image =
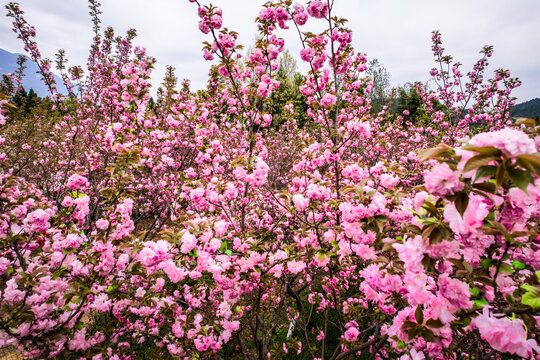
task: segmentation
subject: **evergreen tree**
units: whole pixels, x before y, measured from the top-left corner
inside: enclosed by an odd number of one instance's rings
[[[272,92],[269,99],[265,105],[265,110],[273,116],[272,126],[278,127],[286,121],[292,115],[284,108],[288,104],[294,105],[294,117],[300,127],[304,126],[310,118],[307,115],[307,109],[306,98],[299,90],[300,86],[305,79],[300,73],[296,72],[296,61],[292,56],[288,50],[285,50],[279,58],[280,65],[277,71],[277,78],[280,82],[280,86]]]

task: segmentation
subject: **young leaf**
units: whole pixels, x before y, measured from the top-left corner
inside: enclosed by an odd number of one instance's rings
[[[527,292],[522,296],[522,303],[529,306],[533,308],[533,309],[540,308],[540,288],[535,286],[529,285],[521,285],[521,288]]]
[[[487,192],[493,194],[495,193],[497,188],[495,184],[491,182],[484,182],[480,183],[475,183],[473,186],[473,188],[478,189],[482,191]]]
[[[466,163],[464,167],[463,172],[466,173],[470,171],[486,165],[492,161],[500,159],[501,158],[490,154],[481,154],[473,157],[469,159]]]
[[[480,263],[480,265],[484,268],[488,269],[491,265],[492,264],[492,260],[490,259],[483,259]]]
[[[423,324],[424,318],[423,311],[421,305],[418,305],[415,311],[415,319],[418,325],[419,324]]]
[[[457,197],[455,201],[455,206],[462,218],[463,218],[464,213],[466,210],[469,202],[469,198],[468,194],[464,192],[457,193]]]
[[[517,161],[517,164],[526,169],[534,173],[538,176],[540,176],[540,155],[536,154],[524,154],[516,157]]]
[[[422,162],[426,161],[432,158],[437,157],[445,153],[449,153],[453,149],[447,145],[441,143],[438,147],[427,149],[420,152],[419,151],[418,157]]]
[[[501,157],[502,151],[492,146],[481,147],[477,147],[469,145],[462,147],[465,150],[471,151],[484,155],[488,155]]]

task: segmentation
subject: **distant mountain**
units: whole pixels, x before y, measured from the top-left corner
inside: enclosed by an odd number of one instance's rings
[[[510,112],[510,116],[515,117],[524,117],[531,118],[536,119],[534,118],[540,117],[540,98],[536,98],[516,105],[512,108]]]
[[[23,78],[23,86],[28,92],[31,88],[36,92],[38,96],[42,97],[50,95],[48,88],[41,79],[41,75],[35,72],[39,71],[39,68],[31,59],[24,55],[27,59],[26,63],[25,76]],[[20,54],[12,53],[2,49],[0,49],[0,74],[13,73],[17,70],[17,59]],[[62,93],[68,93],[61,78],[55,75],[58,90]]]

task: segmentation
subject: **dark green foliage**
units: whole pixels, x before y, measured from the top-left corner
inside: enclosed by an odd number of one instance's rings
[[[280,86],[275,90],[271,94],[265,110],[272,115],[273,119],[272,124],[273,127],[280,127],[291,115],[288,110],[285,109],[285,105],[290,104],[294,104],[294,117],[296,120],[299,127],[303,127],[310,119],[307,114],[308,107],[306,103],[306,97],[300,92],[299,88],[305,78],[299,73],[294,74],[292,78],[288,78],[281,68],[278,71],[278,79],[280,82]]]
[[[30,89],[27,95],[25,106],[25,113],[27,114],[31,112],[32,108],[36,106],[41,100],[34,91],[33,89]]]
[[[17,108],[21,108],[25,105],[28,95],[25,89],[23,88],[22,88],[17,91],[16,91],[14,96],[13,97],[12,102]]]
[[[415,125],[431,126],[431,120],[424,107],[422,99],[413,83],[407,83],[403,86],[398,87],[395,91],[389,113],[390,112],[397,116],[402,116],[404,120]],[[445,106],[438,101],[432,105],[436,111],[442,111],[447,113]],[[405,110],[409,111],[408,115],[404,114]]]
[[[279,67],[276,74],[277,79],[280,83],[279,87],[271,93],[270,97],[265,101],[264,108],[265,112],[271,114],[273,119],[271,127],[278,128],[288,119],[294,118],[299,127],[303,127],[310,119],[307,114],[308,107],[306,103],[307,98],[301,93],[299,89],[305,78],[295,70],[297,69],[296,61],[289,51],[285,50],[281,55],[279,59]],[[291,115],[289,111],[284,108],[288,104],[294,105],[294,115]]]
[[[168,108],[172,105],[173,100],[172,96],[178,93],[176,87],[178,83],[178,79],[175,74],[175,67],[167,65],[166,68],[166,72],[162,84],[162,86],[157,89],[157,103],[160,107],[164,106]]]
[[[10,118],[12,119],[31,114],[36,112],[39,108],[44,106],[49,108],[50,112],[52,103],[47,99],[41,99],[32,88],[28,92],[23,88],[19,89],[21,90],[16,91],[11,101],[15,108],[10,108],[9,111]]]
[[[15,90],[15,86],[13,82],[11,77],[10,77],[6,74],[2,74],[2,78],[0,81],[0,94],[2,94],[8,96],[16,91]]]
[[[395,111],[397,115],[402,114],[405,119],[413,121],[424,117],[425,113],[423,106],[422,98],[418,94],[415,87],[410,84],[406,84],[405,86],[399,88],[395,105]],[[403,115],[404,110],[409,110],[409,115]]]
[[[155,111],[157,106],[154,99],[152,98],[154,97],[150,97],[150,99],[149,99],[147,107],[148,107],[148,110],[153,112]]]

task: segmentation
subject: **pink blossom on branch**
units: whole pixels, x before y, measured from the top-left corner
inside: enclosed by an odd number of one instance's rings
[[[527,339],[527,333],[524,327],[523,321],[519,319],[510,319],[505,317],[499,318],[493,316],[487,307],[484,307],[482,314],[475,318],[472,325],[478,329],[482,337],[496,350],[517,355],[524,358],[533,358],[533,351],[540,354],[540,348],[537,344],[536,340],[532,339]]]
[[[429,192],[441,196],[456,194],[455,193],[462,190],[464,185],[460,180],[459,173],[450,169],[449,165],[445,163],[435,165],[429,172],[424,175],[425,185]]]

